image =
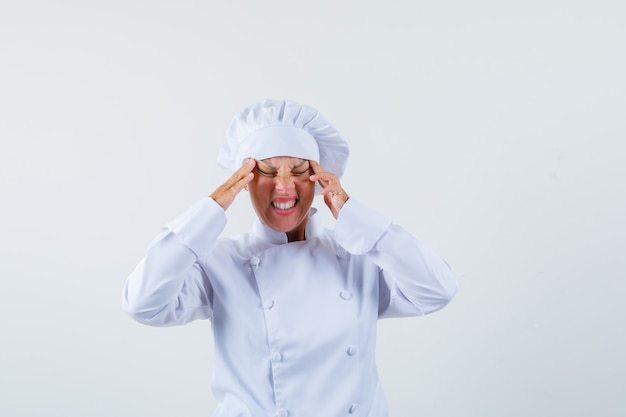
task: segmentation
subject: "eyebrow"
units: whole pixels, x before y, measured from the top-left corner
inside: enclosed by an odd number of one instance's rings
[[[295,169],[299,168],[307,162],[309,161],[305,159],[303,159],[302,162],[298,163],[291,167],[292,170]],[[260,160],[259,163],[261,163],[271,169],[277,170],[279,168],[277,168],[262,160]]]
[[[302,162],[293,166],[292,169],[296,169],[302,167],[302,165],[303,165],[307,162],[309,161],[307,160],[302,160]]]

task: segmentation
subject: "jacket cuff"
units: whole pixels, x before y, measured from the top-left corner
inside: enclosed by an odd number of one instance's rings
[[[208,253],[211,244],[217,239],[224,229],[227,221],[225,213],[222,207],[211,198],[207,197],[202,199],[196,203],[190,208],[166,224],[163,228],[169,230],[177,236],[183,244],[189,248],[197,257],[205,257]]]
[[[353,254],[360,255],[369,252],[382,236],[391,224],[391,220],[373,210],[351,197],[344,205],[340,211],[334,230],[334,235],[338,243],[347,251]]]

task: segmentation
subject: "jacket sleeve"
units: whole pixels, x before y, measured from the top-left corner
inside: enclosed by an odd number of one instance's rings
[[[439,310],[449,303],[458,290],[457,280],[446,261],[437,255],[407,231],[351,197],[339,213],[334,232],[337,242],[351,254],[362,255],[379,268],[379,318],[397,317],[423,315]]]
[[[211,247],[225,227],[226,217],[222,208],[213,200],[207,197],[198,202],[171,222],[165,225],[161,233],[151,242],[144,257],[126,280],[123,292],[123,310],[139,322],[154,326],[182,325],[196,319],[205,319],[211,316],[212,287],[200,260],[205,258]]]

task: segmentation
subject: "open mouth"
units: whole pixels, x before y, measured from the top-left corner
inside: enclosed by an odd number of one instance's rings
[[[294,200],[282,201],[273,201],[272,200],[271,205],[275,208],[282,211],[287,211],[291,209],[296,205],[297,201],[297,199],[292,199]]]

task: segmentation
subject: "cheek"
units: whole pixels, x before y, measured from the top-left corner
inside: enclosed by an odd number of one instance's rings
[[[312,201],[315,195],[315,184],[307,179],[307,182],[302,184],[299,190],[300,198],[307,201]]]
[[[259,178],[255,177],[252,182],[249,183],[249,188],[250,192],[261,196],[270,192],[273,186],[271,181],[266,178],[261,177]]]
[[[267,187],[260,183],[256,181],[254,181],[249,184],[249,192],[251,201],[255,204],[261,203],[268,199],[269,192],[267,191]]]

